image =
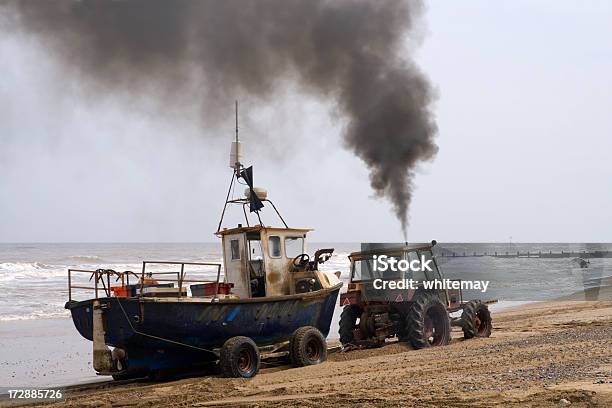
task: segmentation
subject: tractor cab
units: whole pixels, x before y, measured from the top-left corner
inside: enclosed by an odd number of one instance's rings
[[[349,257],[350,263],[350,278],[347,292],[341,295],[341,305],[365,302],[409,302],[417,289],[422,286],[422,282],[444,279],[433,254],[433,248],[435,241],[430,244],[418,244],[395,246],[373,244],[361,251],[351,253]],[[445,291],[439,293],[440,298],[450,308],[458,308],[461,301],[461,291]],[[407,287],[408,280],[412,280],[416,287]]]
[[[398,247],[387,247],[370,249],[350,254],[349,258],[351,262],[351,269],[350,282],[371,282],[377,279],[392,280],[397,280],[412,279],[416,281],[422,281],[438,279],[443,279],[434,258],[432,250],[432,245],[409,245]],[[409,269],[401,268],[402,265],[409,265],[414,266]],[[419,269],[418,265],[427,265]]]

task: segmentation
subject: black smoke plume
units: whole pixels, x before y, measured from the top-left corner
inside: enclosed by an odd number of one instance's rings
[[[247,94],[263,98],[270,98],[283,80],[295,81],[306,90],[321,98],[331,99],[348,124],[343,135],[346,144],[369,168],[371,185],[378,196],[389,198],[405,233],[415,168],[420,161],[432,159],[438,150],[433,140],[437,129],[431,109],[434,95],[427,79],[412,60],[406,41],[411,35],[419,38],[418,23],[424,9],[420,2],[392,0],[192,0],[8,0],[0,9],[4,22],[30,35],[88,82],[109,91],[138,92],[153,90],[171,103],[187,103],[179,96],[184,89],[199,90],[204,111],[214,111],[222,103],[226,108],[235,95]]]

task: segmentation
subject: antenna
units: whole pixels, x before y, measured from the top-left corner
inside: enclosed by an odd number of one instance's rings
[[[229,167],[234,168],[234,173],[238,176],[241,168],[242,154],[241,143],[239,140],[238,115],[238,102],[236,99],[235,104],[235,141],[232,142],[231,146]]]
[[[240,141],[239,140],[238,133],[238,102],[236,99],[235,104],[235,126],[236,138],[236,142]]]

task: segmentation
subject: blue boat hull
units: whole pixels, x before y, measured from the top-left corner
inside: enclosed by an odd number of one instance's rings
[[[103,318],[105,333],[105,344],[127,351],[129,370],[152,370],[196,367],[200,364],[217,360],[215,349],[219,349],[225,341],[234,336],[246,336],[252,338],[259,347],[287,342],[295,330],[303,326],[313,326],[319,329],[324,336],[328,335],[340,286],[326,290],[274,298],[234,300],[223,300],[213,303],[203,301],[193,298],[181,299],[123,298],[111,297],[98,299],[103,309]],[[70,310],[75,326],[83,337],[92,341],[93,317],[93,300],[66,303],[66,308]]]

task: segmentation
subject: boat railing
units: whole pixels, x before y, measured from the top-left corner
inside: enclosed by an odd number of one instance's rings
[[[130,276],[133,276],[137,280],[139,279],[139,275],[131,271],[125,271],[121,272],[110,269],[98,269],[94,270],[76,269],[68,269],[68,287],[69,301],[72,301],[73,289],[90,290],[94,290],[95,294],[95,298],[98,298],[101,291],[103,291],[105,297],[110,297],[112,293],[112,283],[117,282],[121,279],[121,286],[129,285]],[[93,286],[83,286],[81,283],[75,284],[73,279],[75,273],[80,275],[89,274],[89,282],[93,282]]]
[[[140,283],[139,294],[142,297],[147,278],[151,278],[158,282],[177,283],[177,287],[178,297],[182,297],[182,289],[184,283],[214,283],[219,284],[221,277],[221,263],[195,262],[164,261],[143,261]],[[216,270],[216,279],[186,279],[187,271],[185,266],[195,266],[215,268]],[[147,270],[147,266],[151,265],[171,265],[180,267],[179,271],[155,271]],[[176,278],[165,278],[169,275],[176,275]],[[193,271],[188,272],[192,274],[195,272]]]
[[[221,278],[221,263],[168,261],[143,261],[142,271],[138,273],[131,271],[117,271],[110,269],[98,269],[94,270],[78,269],[68,269],[68,293],[69,301],[73,301],[73,290],[93,290],[96,299],[103,295],[103,297],[111,297],[117,288],[125,288],[136,285],[137,291],[137,296],[144,296],[144,289],[149,286],[156,286],[156,284],[177,284],[177,297],[183,297],[183,283],[197,283],[203,284],[210,283],[217,283],[217,288]],[[212,274],[215,278],[187,278],[188,274],[195,275],[198,271],[188,271],[188,267],[201,267],[213,269],[208,274]],[[179,270],[151,270],[151,265],[171,265]],[[88,282],[83,284],[83,280],[75,277],[89,274]],[[129,285],[131,276],[134,285]]]

